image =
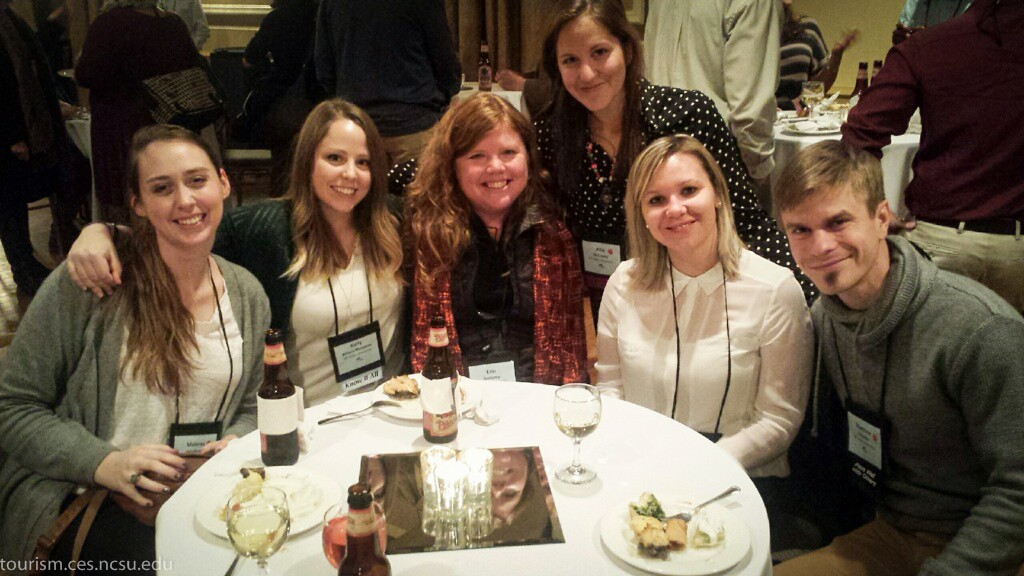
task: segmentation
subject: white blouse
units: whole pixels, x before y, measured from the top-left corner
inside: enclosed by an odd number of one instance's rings
[[[286,344],[289,377],[293,384],[303,387],[306,407],[316,406],[341,394],[341,387],[335,380],[333,364],[328,349],[327,339],[335,335],[335,302],[337,306],[337,316],[339,333],[365,326],[370,322],[370,306],[368,290],[372,290],[373,319],[379,322],[387,369],[395,363],[391,361],[401,354],[398,329],[402,319],[403,286],[394,277],[382,282],[370,275],[368,284],[367,270],[361,249],[357,247],[348,267],[332,276],[334,302],[326,279],[310,282],[300,279],[293,304]]]
[[[182,391],[178,399],[179,421],[183,423],[207,422],[215,419],[228,382],[231,367],[217,310],[214,310],[210,319],[195,322],[195,337],[199,349],[190,355],[194,368],[182,384]],[[140,444],[164,444],[168,442],[169,429],[175,418],[176,396],[149,392],[145,383],[132,377],[130,366],[121,373],[116,393],[111,444],[121,450]],[[234,368],[223,411],[241,377],[243,369],[243,340],[232,310],[229,296],[226,289],[219,300]],[[120,355],[122,364],[126,353],[127,329]]]
[[[813,332],[809,312],[800,288],[791,271],[746,250],[741,255],[738,276],[724,287],[721,264],[694,278],[673,270],[680,339],[678,392],[676,387],[677,345],[673,320],[670,281],[666,273],[663,287],[652,292],[633,285],[635,259],[620,264],[610,278],[602,299],[597,334],[597,386],[610,394],[669,416],[677,393],[675,419],[700,432],[713,432],[725,391],[730,347],[732,358],[731,382],[719,430],[724,436],[717,444],[736,458],[751,476],[786,476],[790,473],[785,453],[801,425],[809,391],[813,353]],[[727,338],[724,308],[727,295],[731,344]]]

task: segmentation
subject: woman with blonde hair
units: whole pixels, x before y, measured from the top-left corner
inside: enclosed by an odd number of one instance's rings
[[[271,299],[272,326],[286,334],[285,344],[292,383],[304,388],[307,406],[321,403],[341,393],[358,389],[401,372],[405,362],[402,327],[404,287],[400,275],[402,252],[397,220],[388,207],[383,146],[374,124],[359,107],[335,98],[317,105],[306,120],[297,139],[289,189],[284,199],[247,205],[228,212],[218,234],[214,251],[254,273]],[[89,226],[69,254],[69,272],[77,284],[101,294],[119,281],[120,268],[104,225]],[[331,357],[336,343],[358,342],[367,347],[372,364],[356,365],[337,364]]]
[[[202,444],[203,436],[190,429],[202,425],[215,440],[200,450],[212,454],[256,427],[256,393],[262,381],[263,337],[271,316],[267,299],[256,279],[248,272],[210,253],[230,187],[220,162],[206,143],[184,128],[156,124],[139,130],[131,143],[129,161],[131,210],[135,233],[126,250],[123,288],[105,301],[74,285],[64,264],[49,277],[24,316],[0,370],[0,516],[0,558],[28,560],[39,537],[75,499],[79,488],[97,487],[122,494],[141,506],[152,506],[151,495],[168,489],[148,473],[175,479],[185,463],[180,455]],[[99,508],[76,559],[73,555],[78,519],[57,539],[52,560],[154,561],[155,532],[108,499]]]
[[[619,265],[610,278],[600,312],[597,339],[597,385],[609,393],[676,419],[708,437],[737,459],[760,487],[770,492],[775,478],[788,476],[787,450],[801,424],[809,390],[813,339],[809,314],[794,273],[747,250],[736,233],[725,177],[706,148],[693,137],[678,135],[658,139],[640,153],[629,175],[625,201],[627,225],[633,258]]]
[[[564,224],[556,217],[543,181],[531,123],[504,99],[484,92],[452,107],[440,121],[419,163],[418,173],[407,194],[406,247],[412,279],[413,304],[412,363],[415,370],[421,368],[426,358],[429,319],[439,313],[446,318],[454,361],[462,374],[476,375],[477,370],[492,369],[504,379],[558,384],[587,380],[580,266],[575,244]]]

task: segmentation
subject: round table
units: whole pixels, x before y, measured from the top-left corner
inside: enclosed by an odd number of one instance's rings
[[[461,421],[456,447],[491,447],[540,446],[566,543],[388,555],[394,573],[404,575],[645,574],[610,555],[601,542],[599,527],[601,517],[647,490],[665,496],[676,494],[699,500],[734,484],[743,489],[722,502],[749,526],[752,550],[726,575],[770,575],[769,528],[765,508],[755,487],[736,461],[698,434],[671,419],[631,403],[605,397],[602,420],[595,433],[583,440],[583,462],[597,470],[598,479],[584,486],[568,486],[554,478],[554,470],[571,459],[571,441],[556,429],[552,417],[554,387],[534,384],[479,381],[487,408],[500,414],[500,422],[486,427],[467,420]],[[206,532],[195,520],[196,503],[211,486],[219,485],[242,465],[260,465],[257,432],[236,441],[199,470],[162,508],[156,522],[156,548],[162,574],[223,574],[235,555],[228,541]],[[329,475],[343,488],[357,481],[362,454],[412,452],[427,448],[419,422],[401,421],[376,413],[318,427],[296,466]],[[279,575],[328,575],[334,572],[323,556],[319,528],[291,536],[281,550],[269,560],[272,572]],[[327,414],[327,404],[306,411],[306,420],[311,422]],[[245,561],[235,572],[236,576],[255,573],[255,561]]]
[[[907,213],[903,200],[903,193],[912,178],[912,166],[913,160],[920,146],[920,134],[908,134],[893,136],[891,143],[882,149],[883,155],[881,162],[886,197],[889,201],[891,209],[899,216]],[[784,131],[787,124],[781,124],[774,127],[775,143],[775,150],[774,154],[775,168],[771,176],[771,184],[775,186],[784,166],[790,162],[800,150],[820,141],[841,139],[841,134],[807,136],[794,134]]]

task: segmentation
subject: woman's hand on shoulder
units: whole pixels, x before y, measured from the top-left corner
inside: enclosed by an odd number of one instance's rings
[[[94,473],[94,481],[99,485],[129,497],[138,504],[145,506],[152,505],[152,501],[143,496],[142,491],[161,492],[170,490],[164,485],[142,474],[149,472],[171,478],[179,478],[186,463],[178,454],[177,450],[165,445],[149,444],[135,446],[108,454],[101,462]]]
[[[83,290],[90,290],[99,298],[113,294],[114,287],[121,284],[122,267],[107,225],[100,223],[87,225],[72,246],[67,256],[67,267],[71,280]]]

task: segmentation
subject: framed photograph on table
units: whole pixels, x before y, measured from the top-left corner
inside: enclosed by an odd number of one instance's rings
[[[623,0],[623,2],[628,20],[632,23],[638,25],[643,25],[645,21],[646,11],[646,0]]]

